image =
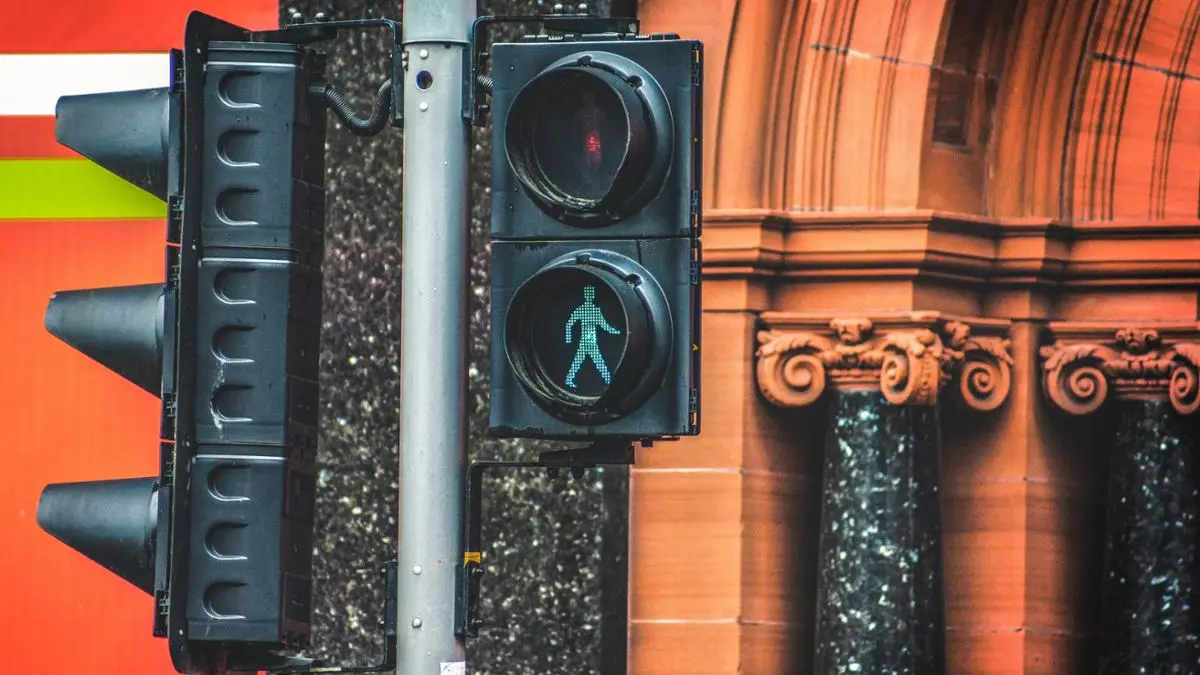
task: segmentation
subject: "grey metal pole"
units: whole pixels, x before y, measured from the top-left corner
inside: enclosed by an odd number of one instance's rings
[[[468,219],[468,128],[461,114],[465,42],[475,15],[476,0],[406,0],[403,7],[403,37],[408,65],[404,84],[403,268],[401,348],[401,457],[398,590],[398,675],[466,675],[465,645],[454,633],[456,576],[462,564],[463,483],[466,459],[466,403]]]

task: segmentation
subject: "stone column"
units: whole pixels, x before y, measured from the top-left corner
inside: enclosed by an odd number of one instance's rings
[[[1009,392],[1011,374],[1006,321],[960,320],[927,311],[873,317],[823,318],[771,315],[759,337],[757,376],[764,397],[779,407],[799,407],[830,399],[823,467],[814,674],[857,673],[937,675],[945,672],[939,468],[939,415],[947,384],[967,410],[988,411],[1000,406]]]
[[[1109,455],[1109,485],[1103,577],[1101,675],[1136,673],[1180,674],[1200,672],[1200,610],[1197,606],[1198,497],[1197,432],[1193,415],[1200,406],[1198,368],[1200,364],[1200,327],[1194,324],[1122,327],[1101,324],[1051,323],[1052,343],[1042,349],[1045,394],[1055,406],[1072,415],[1095,415],[1099,424],[1111,419],[1115,424]]]

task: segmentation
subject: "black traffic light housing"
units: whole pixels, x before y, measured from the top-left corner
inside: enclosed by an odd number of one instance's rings
[[[199,244],[191,279],[194,291],[181,278],[181,289],[195,305],[186,323],[196,346],[178,352],[195,370],[189,388],[194,394],[191,423],[177,437],[192,434],[191,477],[187,583],[187,634],[192,641],[255,643],[296,648],[307,646],[310,631],[313,517],[318,410],[318,380],[324,213],[324,105],[308,93],[323,83],[324,57],[296,45],[242,40],[208,40],[203,85],[203,124],[199,169],[202,181],[196,219]]]
[[[147,593],[153,593],[155,588],[155,549],[159,533],[158,514],[159,485],[156,478],[134,478],[47,485],[40,498],[37,513],[38,524],[51,535]]]
[[[159,476],[47,486],[39,502],[38,521],[45,531],[156,597],[155,635],[168,637],[174,666],[182,673],[202,669],[259,670],[289,662],[282,654],[307,646],[311,624],[312,549],[324,212],[324,57],[297,44],[273,41],[200,13],[189,15],[183,51],[172,51],[170,88],[63,97],[57,106],[57,138],[107,169],[166,201],[166,281],[160,284],[60,292],[52,298],[45,318],[48,331],[161,399]]]
[[[159,517],[159,479],[152,478],[106,480],[46,486],[38,502],[37,522],[45,531],[151,595],[156,587],[155,550],[161,532]],[[163,284],[142,285],[55,292],[44,316],[47,331],[157,397],[161,391],[166,290]],[[84,107],[101,94],[60,102],[59,110],[72,110],[77,103]],[[81,127],[70,124],[59,126],[60,141],[70,141]]]
[[[491,431],[496,436],[570,439],[635,438],[693,435],[699,432],[699,408],[701,43],[666,35],[644,36],[607,34],[553,38],[538,36],[492,46],[492,388]]]

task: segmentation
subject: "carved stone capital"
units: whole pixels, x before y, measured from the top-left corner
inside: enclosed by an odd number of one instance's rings
[[[817,402],[827,388],[852,389],[877,388],[891,404],[936,405],[943,387],[953,381],[964,403],[979,411],[991,411],[1003,403],[1011,387],[1011,360],[1007,321],[984,319],[960,319],[933,312],[913,312],[864,316],[834,317],[775,312],[762,315],[763,329],[758,332],[757,369],[758,386],[766,399],[778,406],[797,407]]]
[[[1044,393],[1053,404],[1070,414],[1085,415],[1097,410],[1107,399],[1168,399],[1180,414],[1191,414],[1200,407],[1200,323],[1089,323],[1059,322],[1049,324],[1047,344],[1041,348]]]

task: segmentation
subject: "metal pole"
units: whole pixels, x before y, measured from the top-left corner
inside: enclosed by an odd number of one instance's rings
[[[468,219],[468,127],[462,116],[462,84],[466,39],[476,11],[476,0],[406,0],[403,7],[403,37],[408,63],[404,85],[403,267],[401,347],[401,457],[398,592],[398,675],[466,675],[465,645],[454,633],[456,578],[462,559],[463,484],[466,460],[466,402]]]

